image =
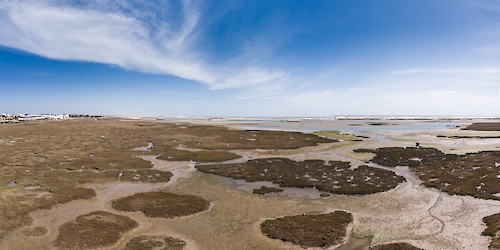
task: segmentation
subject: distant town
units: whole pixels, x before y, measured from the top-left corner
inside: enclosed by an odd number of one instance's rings
[[[0,123],[16,123],[25,121],[46,120],[62,120],[76,118],[101,118],[101,116],[87,115],[65,114],[18,114],[0,113]]]

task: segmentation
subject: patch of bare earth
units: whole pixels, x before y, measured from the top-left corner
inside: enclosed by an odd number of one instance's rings
[[[125,216],[113,214],[108,212],[100,211],[97,211],[76,217],[75,221],[64,223],[59,230],[59,235],[54,243],[54,245],[62,249],[86,249],[112,246],[119,241],[123,235],[139,225],[138,223],[131,219]]]
[[[236,179],[243,179],[248,182],[265,181],[270,181],[283,187],[297,187],[301,188],[310,187],[314,187],[320,191],[337,194],[362,195],[386,191],[394,188],[405,180],[404,178],[386,170],[362,166],[352,169],[349,163],[337,161],[331,161],[327,163],[321,160],[316,160],[296,161],[285,158],[266,158],[250,160],[244,163],[206,165],[197,165],[196,168],[202,172],[219,175]]]
[[[425,186],[438,189],[453,195],[469,195],[478,198],[499,200],[500,187],[499,183],[500,179],[500,151],[486,151],[475,153],[469,153],[462,155],[446,154],[434,148],[398,147],[389,147],[372,150],[356,150],[356,152],[367,152],[374,153],[375,157],[371,161],[380,165],[389,167],[404,166],[408,166],[413,173],[415,173]]]
[[[261,230],[267,237],[293,243],[294,244],[304,247],[327,247],[340,244],[345,238],[347,234],[347,227],[353,220],[352,214],[341,211],[336,211],[328,214],[287,216],[271,220],[266,220],[261,225]]]
[[[129,212],[140,211],[149,217],[157,217],[170,218],[189,215],[206,210],[210,207],[210,202],[197,196],[189,195],[180,195],[164,192],[148,192],[144,193],[140,193],[112,201],[112,207],[118,210]]]
[[[495,214],[490,216],[483,218],[483,222],[486,224],[487,228],[483,231],[482,235],[488,236],[492,237],[492,241],[489,246],[490,249],[496,250],[500,249],[500,214]]]
[[[154,249],[163,250],[181,250],[186,246],[186,242],[182,240],[176,238],[165,236],[160,236],[142,235],[133,238],[128,242],[124,250],[156,250]]]

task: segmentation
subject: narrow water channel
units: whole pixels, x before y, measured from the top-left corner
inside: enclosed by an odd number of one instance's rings
[[[369,236],[359,238],[354,236],[351,236],[346,243],[335,249],[338,250],[366,250],[369,248],[370,244],[371,237]]]

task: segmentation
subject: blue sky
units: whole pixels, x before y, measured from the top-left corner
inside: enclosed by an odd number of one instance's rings
[[[500,2],[493,0],[362,0],[204,1],[188,0],[180,1],[74,0],[46,0],[32,1],[0,0],[0,112],[21,113],[78,113],[132,115],[253,116],[406,115],[500,115]]]

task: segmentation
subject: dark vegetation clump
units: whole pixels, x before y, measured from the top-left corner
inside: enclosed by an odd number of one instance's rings
[[[144,193],[140,193],[112,201],[112,207],[121,211],[131,212],[140,211],[149,217],[157,217],[170,218],[194,214],[208,209],[210,205],[210,202],[197,196],[189,195],[180,195],[164,192],[148,192]]]
[[[76,217],[75,221],[64,223],[59,229],[59,234],[54,243],[54,245],[62,249],[85,249],[111,246],[118,242],[124,234],[138,226],[138,223],[128,217],[114,214],[102,211],[97,211]]]
[[[500,131],[500,122],[484,122],[480,123],[474,123],[462,129],[465,130],[484,131]]]
[[[485,223],[487,227],[482,233],[482,235],[492,237],[492,241],[489,246],[489,249],[496,249],[494,250],[500,249],[500,213],[483,218],[483,222]]]
[[[264,159],[257,159],[251,160],[245,163],[225,164],[205,165],[197,165],[196,168],[200,171],[207,173],[219,175],[236,179],[243,179],[248,182],[265,181],[270,181],[282,187],[317,188],[320,191],[336,194],[361,195],[369,194],[386,191],[392,189],[405,180],[404,178],[386,170],[362,166],[352,170],[350,164],[346,162],[335,161],[331,161],[327,163],[321,160],[308,160],[299,162],[284,158],[268,158]]]
[[[383,122],[375,123],[371,122],[373,123],[368,123],[368,125],[373,126],[378,126],[391,125],[389,123]]]
[[[270,238],[277,239],[299,245],[305,248],[310,247],[328,247],[342,243],[347,234],[347,226],[354,220],[351,213],[340,211],[336,211],[332,213],[315,215],[305,215],[287,216],[271,220],[264,221],[261,225],[261,229],[264,235]]]
[[[407,166],[423,181],[423,185],[443,191],[453,195],[468,195],[478,198],[500,200],[496,194],[500,193],[499,177],[500,173],[500,151],[486,151],[475,153],[468,153],[464,155],[446,154],[434,148],[398,147],[389,147],[370,150],[356,150],[356,152],[367,152],[374,153],[375,157],[371,161],[380,165],[390,167],[403,166]]]
[[[181,250],[186,246],[186,242],[182,240],[176,238],[165,236],[160,236],[142,235],[133,238],[128,242],[124,250],[157,250],[155,249],[162,250]]]
[[[270,187],[262,186],[262,187],[258,189],[254,189],[253,192],[255,194],[265,195],[265,194],[277,192],[281,192],[284,190],[280,188]]]
[[[231,160],[236,159],[242,157],[231,152],[223,151],[210,151],[206,150],[198,151],[191,151],[172,148],[166,148],[157,158],[157,159],[173,161],[185,161],[208,162],[219,162]]]
[[[500,137],[500,136],[476,136],[472,135],[470,136],[464,135],[466,136],[450,135],[438,135],[435,137],[440,138],[457,139],[499,139]]]
[[[388,243],[390,244],[386,244],[374,246],[369,248],[371,250],[425,250],[411,245],[407,243]]]

